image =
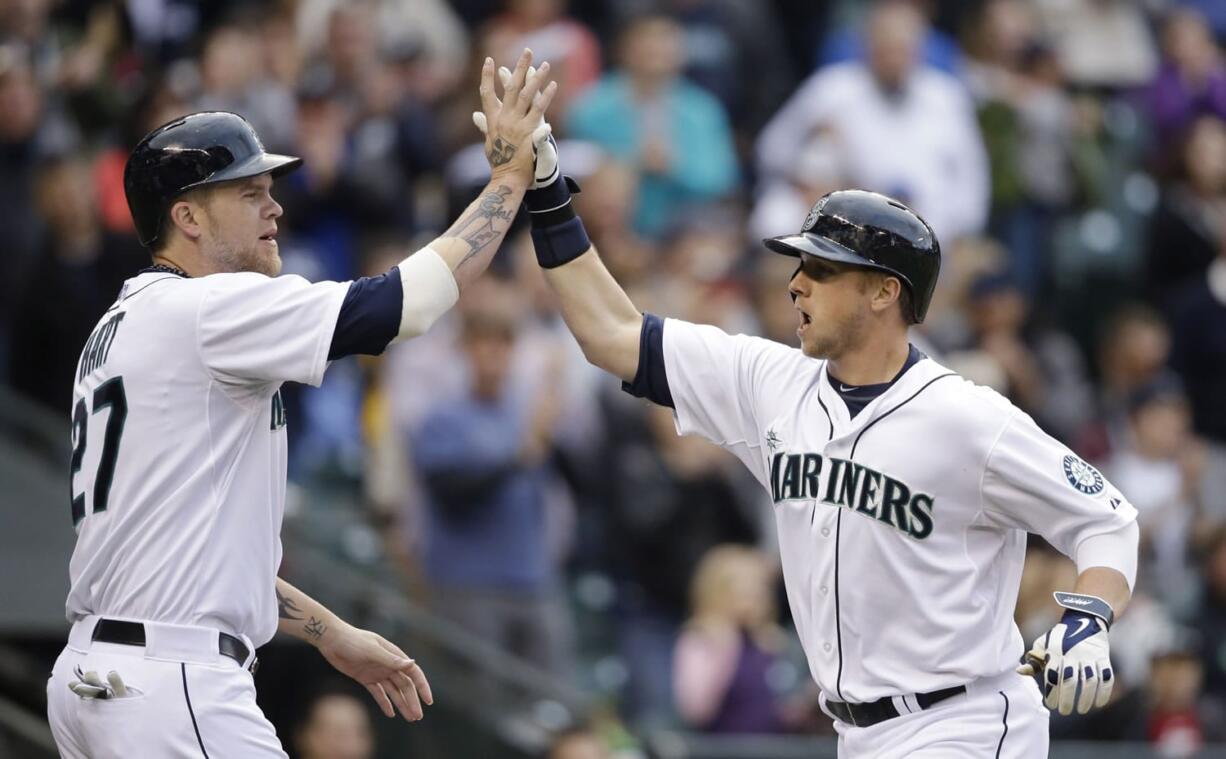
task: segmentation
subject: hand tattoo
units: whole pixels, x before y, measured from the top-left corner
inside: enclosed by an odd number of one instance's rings
[[[326,631],[326,626],[318,619],[312,616],[309,621],[304,627],[304,631],[307,635],[315,640],[319,640]]]
[[[516,152],[516,147],[513,145],[504,141],[501,137],[495,137],[492,146],[487,152],[487,158],[492,167],[504,165],[512,160]]]
[[[291,599],[289,599],[278,590],[275,591],[279,610],[279,617],[283,619],[298,620],[302,619],[301,610]],[[298,616],[293,613],[298,611]]]

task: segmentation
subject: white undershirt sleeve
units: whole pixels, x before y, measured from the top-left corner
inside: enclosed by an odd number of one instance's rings
[[[1134,589],[1138,563],[1139,527],[1135,521],[1126,524],[1111,532],[1100,533],[1086,538],[1076,547],[1074,559],[1079,574],[1092,567],[1105,567],[1117,570],[1124,575],[1130,591]]]

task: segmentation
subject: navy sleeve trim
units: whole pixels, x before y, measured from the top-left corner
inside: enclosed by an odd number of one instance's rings
[[[403,287],[398,266],[378,276],[361,278],[351,283],[340,310],[327,359],[332,360],[351,355],[380,355],[399,332],[402,313]]]
[[[659,405],[671,408],[676,408],[668,385],[663,352],[663,319],[653,314],[645,313],[640,335],[639,361],[635,377],[632,382],[622,382],[622,390],[634,396],[645,398]]]

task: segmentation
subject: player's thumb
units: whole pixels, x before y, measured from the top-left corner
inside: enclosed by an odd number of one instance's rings
[[[472,115],[473,122],[480,132],[485,136],[488,132],[488,125],[486,117],[484,113],[480,111],[476,111]]]

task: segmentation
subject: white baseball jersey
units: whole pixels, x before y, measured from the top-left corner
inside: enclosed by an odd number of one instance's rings
[[[273,278],[254,273],[226,273],[191,279],[149,270],[127,281],[116,303],[103,315],[81,354],[73,394],[72,512],[78,536],[70,567],[71,590],[65,607],[70,622],[88,614],[209,627],[250,638],[257,646],[269,641],[277,629],[275,578],[281,558],[280,530],[286,485],[287,441],[279,388],[287,380],[319,385],[326,367],[329,347],[348,283],[310,283],[296,275]]]
[[[856,702],[936,690],[1013,670],[1024,646],[1013,617],[1028,531],[1040,534],[1069,557],[1086,537],[1119,530],[1135,519],[1135,509],[1099,473],[1045,433],[1027,416],[994,391],[972,384],[929,358],[919,361],[853,418],[828,379],[826,363],[778,343],[669,319],[663,330],[663,355],[679,433],[703,436],[736,454],[773,496],[785,584],[792,614],[814,678],[829,699]]]

